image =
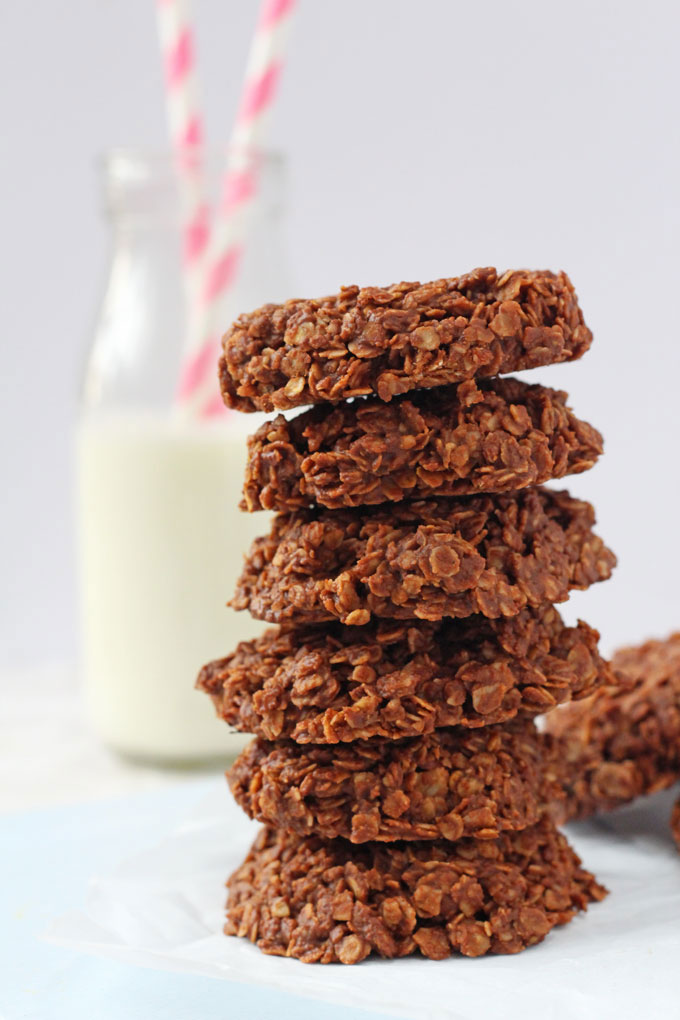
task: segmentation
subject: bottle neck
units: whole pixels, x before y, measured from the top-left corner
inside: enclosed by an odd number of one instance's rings
[[[83,405],[89,412],[168,411],[174,407],[178,383],[187,355],[187,341],[195,318],[184,257],[186,239],[183,197],[176,167],[168,156],[159,161],[116,152],[106,162],[105,193],[113,240],[110,269],[84,378]],[[282,223],[284,178],[281,159],[262,159],[257,193],[244,226],[243,252],[234,281],[215,304],[209,330],[219,337],[240,312],[250,310],[265,302],[285,300],[291,293]],[[222,161],[213,160],[213,171],[211,194],[220,193]]]

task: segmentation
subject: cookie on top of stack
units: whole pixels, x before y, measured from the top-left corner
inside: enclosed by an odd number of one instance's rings
[[[566,627],[553,604],[610,575],[616,559],[595,533],[593,507],[541,483],[589,469],[603,450],[600,434],[570,411],[564,393],[498,375],[579,358],[592,343],[572,286],[564,273],[479,270],[458,278],[380,288],[346,288],[333,298],[269,305],[239,318],[224,338],[219,377],[226,405],[244,411],[279,411],[315,404],[291,419],[277,416],[251,436],[242,507],[277,510],[270,533],[254,542],[231,604],[277,627],[203,668],[197,680],[226,722],[257,737],[227,774],[237,802],[266,826],[229,884],[226,933],[248,937],[266,952],[316,962],[356,963],[373,953],[392,958],[419,952],[431,958],[518,952],[605,894],[554,824],[564,812],[559,742],[538,732],[533,718],[566,701],[584,697],[615,680],[590,626]]]

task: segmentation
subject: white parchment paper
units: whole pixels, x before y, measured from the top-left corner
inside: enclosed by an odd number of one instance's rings
[[[664,794],[594,822],[570,826],[568,835],[586,865],[610,890],[610,896],[564,928],[555,929],[543,944],[513,957],[454,958],[439,963],[416,958],[397,961],[369,960],[356,967],[310,965],[263,955],[246,941],[221,935],[225,876],[240,863],[258,827],[244,817],[220,784],[189,819],[154,846],[123,863],[114,873],[91,880],[86,911],[75,911],[55,921],[47,937],[64,945],[140,965],[269,986],[304,996],[420,1020],[439,1018],[541,1018],[545,1020],[680,1017],[680,855],[669,837],[668,820],[672,797]]]

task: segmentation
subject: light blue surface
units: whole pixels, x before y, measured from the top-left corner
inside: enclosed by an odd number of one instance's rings
[[[90,804],[56,808],[0,818],[1,917],[0,926],[0,1020],[200,1020],[369,1020],[378,1014],[341,1007],[251,985],[138,968],[70,951],[39,939],[54,917],[84,903],[89,876],[109,870],[119,861],[156,840],[175,825],[214,784],[214,780],[181,785],[158,792]]]

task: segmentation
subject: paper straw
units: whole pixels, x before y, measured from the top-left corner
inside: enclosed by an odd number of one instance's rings
[[[195,45],[189,0],[157,0],[158,30],[165,75],[166,110],[172,146],[176,157],[182,211],[184,260],[189,312],[199,300],[209,235],[210,212],[200,163],[203,141],[203,121],[200,110],[195,62]]]
[[[219,348],[219,336],[215,328],[214,316],[216,305],[234,285],[240,268],[250,215],[258,190],[257,161],[267,123],[276,97],[295,0],[263,0],[248,58],[242,94],[234,127],[230,138],[228,164],[217,214],[207,243],[206,270],[198,297],[198,317],[189,337],[178,389],[178,403],[185,412],[198,417],[207,417],[225,411],[217,389],[216,364]]]

